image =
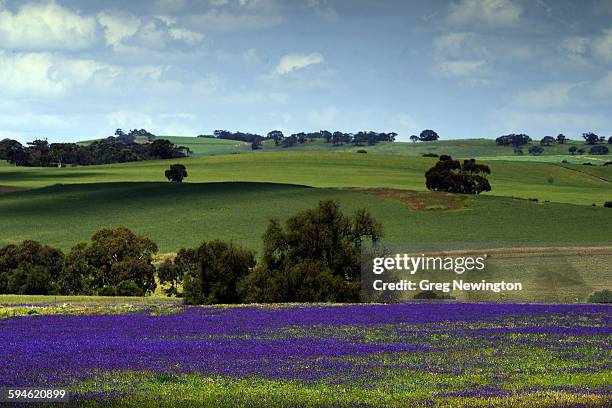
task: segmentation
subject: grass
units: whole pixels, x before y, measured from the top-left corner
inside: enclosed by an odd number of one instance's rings
[[[199,137],[177,136],[157,136],[157,138],[171,140],[175,145],[189,147],[192,151],[194,156],[207,156],[214,155],[231,154],[239,152],[247,152],[251,151],[251,144],[239,141]]]
[[[289,148],[275,146],[273,141],[264,141],[264,151],[320,151],[355,152],[363,148],[369,153],[398,155],[419,156],[427,153],[446,154],[459,158],[474,158],[503,156],[511,159],[526,160],[544,160],[548,156],[560,157],[558,161],[565,159],[570,160],[573,156],[569,155],[568,148],[572,146],[585,149],[588,153],[590,146],[581,141],[570,141],[563,145],[555,144],[548,146],[543,146],[544,150],[541,156],[533,156],[528,154],[528,148],[533,145],[539,145],[539,141],[523,147],[524,155],[520,156],[514,154],[514,148],[510,146],[497,146],[494,139],[453,139],[451,140],[441,140],[429,142],[380,142],[375,145],[355,146],[348,144],[335,146],[322,140],[316,140]]]
[[[240,154],[209,157],[196,157],[179,160],[187,166],[189,175],[186,182],[233,182],[237,181],[297,184],[323,188],[389,188],[425,191],[424,172],[435,163],[435,158],[407,157],[397,155],[315,152],[292,152],[278,153]],[[490,161],[492,192],[486,195],[512,196],[559,202],[589,205],[593,203],[601,205],[610,198],[612,167],[600,167],[596,170],[580,165],[524,162]],[[97,166],[66,168],[46,168],[0,167],[0,186],[17,188],[32,188],[49,186],[55,184],[126,182],[164,182],[164,171],[173,161],[149,161],[143,162]]]
[[[381,190],[366,191],[330,189],[266,183],[208,183],[204,184],[138,183],[110,183],[106,184],[81,184],[53,186],[41,189],[0,194],[0,223],[3,227],[0,246],[30,238],[67,250],[78,242],[85,241],[99,228],[125,226],[158,242],[161,252],[174,252],[183,247],[195,246],[205,240],[220,239],[236,242],[254,250],[261,249],[261,237],[270,218],[285,219],[300,210],[316,206],[320,200],[335,199],[348,213],[365,206],[385,227],[385,240],[399,244],[452,242],[547,243],[586,243],[609,242],[609,226],[612,222],[612,211],[606,208],[553,203],[540,203],[503,197],[478,196],[464,198],[459,208],[454,196],[429,192],[403,192],[381,196]],[[445,202],[444,209],[435,209]]]

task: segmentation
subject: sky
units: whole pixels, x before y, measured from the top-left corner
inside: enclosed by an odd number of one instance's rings
[[[493,137],[509,133],[526,133],[535,138],[563,133],[573,139],[588,131],[612,136],[612,0],[457,0],[449,1],[371,0],[58,0],[52,1],[0,0],[0,138],[9,137],[25,142],[40,137],[52,142],[84,140],[112,135],[116,129],[144,128],[158,135],[184,135],[211,134],[216,128],[264,134],[275,128],[287,133],[325,129],[352,132],[366,130],[398,132],[400,141],[427,128],[435,129],[443,139]]]

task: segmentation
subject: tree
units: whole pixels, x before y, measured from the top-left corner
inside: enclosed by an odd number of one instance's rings
[[[612,137],[611,135],[608,139],[608,144],[612,144]]]
[[[550,145],[555,143],[556,139],[554,137],[550,136],[545,136],[541,139],[540,143],[541,145],[546,146],[550,146]]]
[[[169,159],[175,157],[175,147],[173,143],[167,140],[163,139],[155,139],[149,146],[149,152],[152,157],[162,159]]]
[[[364,239],[376,242],[382,235],[382,226],[365,210],[359,210],[351,217],[343,214],[337,202],[331,201],[321,201],[317,208],[305,210],[288,219],[283,227],[278,220],[271,220],[263,237],[264,249],[262,261],[240,284],[240,290],[246,302],[328,301],[357,301],[359,297],[361,258],[361,246]]]
[[[561,133],[557,135],[556,139],[557,143],[561,144],[565,144],[570,139],[565,136],[565,135]]]
[[[462,166],[458,160],[453,160],[451,156],[445,155],[441,155],[437,163],[425,173],[426,182],[426,186],[429,190],[436,191],[443,191],[455,193],[470,194],[479,194],[485,191],[490,191],[491,187],[486,177],[490,172],[489,166],[477,164],[475,159],[465,160]]]
[[[507,135],[502,135],[496,139],[496,144],[503,146],[514,146],[515,148],[519,148],[531,142],[531,137],[525,134],[509,134]]]
[[[413,143],[417,143],[415,142],[419,141],[419,137],[415,135],[412,135],[411,134],[410,139]]]
[[[568,150],[571,155],[575,155],[577,151],[577,147],[575,146],[570,146],[568,149]]]
[[[262,142],[260,141],[253,141],[251,144],[251,149],[253,150],[257,150],[262,149]]]
[[[6,160],[11,163],[17,165],[21,165],[27,160],[27,156],[25,152],[24,148],[22,144],[16,140],[8,139],[4,139],[0,141],[0,160]]]
[[[165,171],[165,176],[170,182],[174,182],[181,183],[184,178],[188,177],[188,174],[186,168],[183,164],[172,164],[169,169]]]
[[[154,291],[156,286],[154,274],[155,268],[152,264],[153,255],[157,252],[157,245],[148,238],[134,234],[131,230],[124,227],[120,227],[113,229],[101,229],[93,235],[89,244],[83,243],[74,247],[68,255],[64,274],[62,281],[70,282],[77,289],[81,283],[87,283],[83,286],[89,292],[100,294],[116,294],[118,285],[125,281],[132,281],[145,293],[150,293]]]
[[[602,145],[598,145],[596,146],[592,146],[590,149],[590,154],[595,155],[605,155],[609,153],[609,151],[608,147]]]
[[[242,248],[234,244],[216,240],[209,242],[204,242],[198,248],[190,249],[181,249],[172,263],[166,262],[160,268],[160,281],[165,284],[170,282],[170,288],[167,293],[177,293],[178,284],[183,283],[183,295],[187,304],[240,303],[242,299],[237,290],[238,281],[246,276],[255,265],[254,252]]]
[[[434,131],[430,129],[425,129],[420,133],[419,140],[424,141],[435,141],[439,139],[439,135]]]
[[[267,138],[269,139],[273,139],[275,144],[275,146],[279,146],[283,139],[284,139],[284,135],[282,131],[278,130],[274,130],[269,132],[268,131]]]
[[[597,144],[599,140],[599,136],[594,133],[590,132],[586,133],[582,133],[584,134],[582,136],[586,143],[586,144],[593,145]]]
[[[0,249],[0,293],[27,294],[36,294],[43,295],[56,292],[57,288],[55,284],[61,272],[64,262],[64,255],[60,250],[29,240],[17,245],[9,245]]]
[[[528,150],[529,154],[536,156],[540,155],[544,152],[544,148],[540,146],[530,146]]]

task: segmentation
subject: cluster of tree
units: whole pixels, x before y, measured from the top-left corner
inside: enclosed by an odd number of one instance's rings
[[[385,132],[361,131],[354,134],[337,131],[333,132],[325,130],[321,130],[317,132],[300,132],[285,136],[283,132],[279,130],[273,130],[267,133],[265,137],[257,134],[238,132],[233,132],[225,130],[215,130],[213,135],[200,135],[197,137],[204,137],[233,140],[242,141],[250,143],[253,150],[261,149],[263,140],[274,140],[275,146],[288,147],[292,147],[296,145],[314,141],[316,139],[324,139],[326,143],[330,143],[334,145],[354,144],[356,146],[361,146],[365,144],[372,145],[382,141],[394,142],[397,135],[395,132]],[[437,134],[435,139],[426,139],[429,140],[437,140]]]
[[[426,186],[429,190],[438,191],[444,191],[453,193],[472,194],[478,194],[491,190],[490,184],[485,175],[492,173],[488,166],[476,163],[475,159],[465,160],[462,165],[458,160],[453,160],[451,156],[445,155],[441,155],[438,162],[425,173],[426,182]]]
[[[0,249],[0,293],[25,294],[98,295],[133,295],[140,296],[154,291],[156,287],[155,278],[155,268],[152,264],[152,257],[157,251],[157,245],[148,238],[136,235],[127,228],[120,227],[115,229],[102,229],[94,234],[90,243],[78,243],[66,256],[61,251],[34,241],[25,241],[17,245],[9,245]]]
[[[512,146],[516,148],[519,148],[531,142],[531,137],[525,134],[510,134],[504,135],[499,137],[495,139],[497,145],[504,146]]]
[[[239,131],[235,132],[224,130],[216,130],[213,132],[215,138],[222,139],[241,141],[250,143],[257,142],[262,142],[265,138],[261,135],[249,133],[244,133]]]
[[[24,146],[16,140],[4,139],[0,141],[0,160],[6,160],[18,166],[47,167],[53,166],[62,167],[68,165],[89,165],[119,163],[146,160],[180,158],[188,156],[191,152],[189,148],[182,146],[177,146],[165,139],[157,139],[144,143],[135,143],[135,134],[142,135],[143,130],[138,131],[132,131],[128,134],[123,133],[93,142],[87,145],[72,143],[50,143],[46,140],[37,139]]]
[[[271,220],[263,238],[264,247],[263,258],[257,264],[253,253],[235,245],[217,241],[203,243],[199,248],[181,249],[174,260],[164,262],[159,269],[159,278],[169,295],[182,295],[188,304],[312,301],[358,301],[360,286],[359,279],[361,260],[361,245],[364,239],[376,242],[382,235],[382,226],[365,210],[359,210],[352,216],[344,215],[335,201],[322,201],[316,208],[303,211],[288,219],[284,227],[276,220]]]
[[[439,139],[439,135],[434,131],[430,129],[426,129],[421,132],[419,136],[413,135],[410,136],[410,140],[415,143],[418,141],[435,141]]]
[[[280,130],[274,130],[267,134],[267,138],[274,140],[276,146],[288,147],[292,147],[298,144],[303,144],[308,141],[312,141],[316,139],[324,139],[326,143],[330,143],[335,146],[347,144],[353,144],[354,146],[373,145],[379,142],[394,142],[398,133],[392,132],[361,131],[354,134],[339,131],[331,132],[324,130],[317,132],[305,133],[303,132],[292,134],[286,138]]]

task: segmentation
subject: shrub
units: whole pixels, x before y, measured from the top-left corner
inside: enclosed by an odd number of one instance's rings
[[[611,161],[604,163],[603,167],[604,166],[612,166],[612,161]]]
[[[363,149],[359,149],[355,152],[359,153],[364,154],[368,153],[367,150]]]
[[[586,163],[582,163],[582,165],[591,166],[592,166],[592,163],[588,162],[584,162]]]
[[[612,208],[612,201],[607,201],[602,205],[607,208]]]
[[[126,280],[120,282],[116,287],[116,296],[144,296],[145,294],[144,290],[135,282],[132,280]]]
[[[439,157],[439,155],[435,153],[426,153],[422,154],[422,157]]]
[[[603,289],[605,290],[595,292],[589,296],[588,301],[590,303],[612,303],[612,291],[611,291],[607,289]]]
[[[591,155],[605,155],[609,153],[609,151],[608,147],[601,145],[595,145],[597,146],[592,146],[589,151]]]

